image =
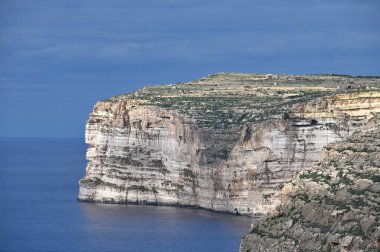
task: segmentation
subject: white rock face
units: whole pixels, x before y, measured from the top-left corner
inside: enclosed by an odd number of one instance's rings
[[[290,181],[300,170],[311,166],[319,160],[322,147],[348,136],[355,130],[360,128],[380,110],[379,93],[370,95],[357,95],[323,98],[316,101],[298,106],[292,111],[290,120],[275,119],[225,130],[197,126],[196,120],[178,112],[155,106],[140,105],[133,100],[122,100],[97,103],[86,125],[86,142],[89,146],[87,153],[88,162],[85,176],[80,182],[79,200],[91,202],[175,205],[192,206],[218,211],[250,215],[272,211],[279,203],[279,193],[284,183]]]

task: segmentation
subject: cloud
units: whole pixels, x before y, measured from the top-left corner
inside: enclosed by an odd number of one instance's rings
[[[2,0],[0,4],[0,91],[0,105],[4,107],[1,113],[17,115],[23,111],[21,106],[28,106],[30,113],[36,113],[43,107],[49,121],[60,120],[54,113],[54,104],[46,106],[44,97],[60,98],[63,103],[67,99],[64,112],[68,115],[78,112],[85,115],[95,100],[138,88],[147,83],[164,83],[191,80],[213,72],[225,71],[246,72],[311,73],[336,72],[379,76],[380,54],[380,2],[375,0],[349,0],[345,1],[315,0],[306,1],[296,0],[232,0],[146,0],[142,1],[124,0],[54,0]],[[13,124],[22,124],[22,117],[14,116],[11,122],[0,125],[0,132],[12,129]],[[82,134],[82,127],[76,132],[63,133],[71,136]],[[82,99],[86,106],[77,102]],[[34,125],[45,123],[34,121]]]
[[[189,59],[236,54],[238,56],[248,53],[255,55],[282,53],[289,50],[298,55],[313,50],[339,51],[345,48],[364,50],[373,47],[379,35],[375,27],[369,30],[366,12],[371,5],[369,2],[360,5],[354,1],[344,5],[322,1],[311,1],[308,5],[298,1],[296,6],[280,1],[269,1],[264,3],[260,1],[238,1],[232,5],[229,1],[151,1],[136,4],[132,1],[113,1],[111,5],[100,1],[81,1],[81,5],[74,1],[55,1],[53,6],[51,1],[38,1],[37,6],[21,1],[23,8],[15,4],[15,12],[21,17],[13,19],[8,14],[8,22],[14,26],[2,28],[8,36],[0,42],[6,52],[15,52],[17,57],[54,57],[58,59],[83,58],[92,58],[102,60],[106,58],[137,60],[154,57]],[[343,25],[348,19],[353,19],[355,24]],[[347,13],[362,14],[357,19],[354,14],[347,17]]]

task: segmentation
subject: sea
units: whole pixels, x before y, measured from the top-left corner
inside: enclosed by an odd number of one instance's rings
[[[87,147],[83,139],[21,138],[0,138],[0,251],[137,251],[190,251],[194,252],[201,251],[238,251],[240,240],[244,234],[248,232],[252,219],[248,217],[220,214],[198,209],[157,206],[97,204],[77,202],[78,191],[78,180],[84,176],[86,163],[85,155]]]

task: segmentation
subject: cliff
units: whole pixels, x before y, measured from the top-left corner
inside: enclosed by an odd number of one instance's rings
[[[196,81],[171,85],[148,86],[135,92],[114,97],[96,104],[86,124],[86,142],[88,146],[86,175],[80,182],[79,200],[91,202],[175,205],[199,207],[216,211],[253,215],[271,212],[280,202],[279,194],[283,186],[302,170],[311,167],[318,161],[323,147],[351,135],[356,130],[366,131],[371,129],[371,123],[380,111],[380,78],[358,78],[347,76],[321,75],[304,75],[214,74]]]
[[[379,125],[374,125],[376,129],[366,132],[357,132],[343,141],[329,145],[324,149],[321,161],[312,167],[304,170],[292,181],[284,186],[281,196],[282,202],[272,216],[268,216],[254,223],[249,234],[244,237],[241,244],[240,251],[266,251],[270,252],[297,251],[380,251],[380,130]]]

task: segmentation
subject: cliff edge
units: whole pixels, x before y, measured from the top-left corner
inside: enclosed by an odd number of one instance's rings
[[[281,202],[279,195],[283,186],[303,170],[311,167],[318,162],[323,147],[347,137],[357,130],[365,132],[374,128],[370,122],[380,114],[380,79],[333,75],[275,75],[223,73],[214,74],[192,82],[167,85],[148,86],[135,92],[113,97],[96,104],[86,124],[86,141],[88,145],[86,175],[80,182],[78,200],[90,202],[175,205],[199,207],[216,211],[252,215],[272,212]]]

